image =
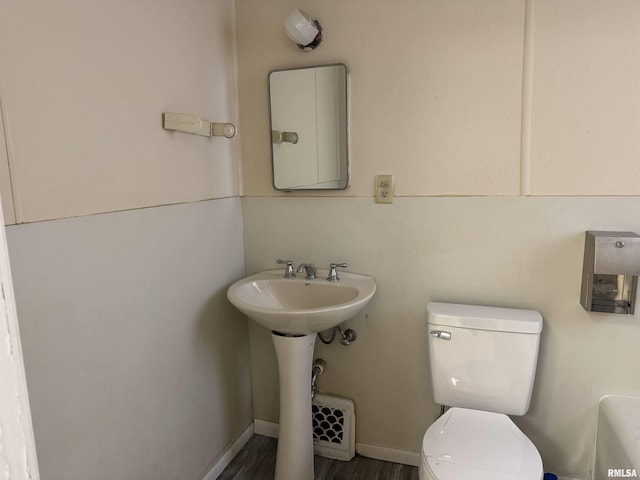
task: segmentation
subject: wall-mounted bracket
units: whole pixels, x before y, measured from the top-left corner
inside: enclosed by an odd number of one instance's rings
[[[272,130],[272,143],[277,144],[281,143],[286,142],[294,144],[297,144],[299,140],[298,132],[283,132],[275,130]]]
[[[184,133],[194,134],[208,137],[217,136],[223,136],[227,138],[232,138],[236,133],[236,127],[231,123],[216,123],[203,120],[199,117],[193,114],[164,112],[163,115],[163,128],[166,130],[176,131]]]

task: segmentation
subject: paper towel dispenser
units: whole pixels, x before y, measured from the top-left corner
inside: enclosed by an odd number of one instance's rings
[[[624,314],[633,314],[635,309],[638,275],[640,275],[640,236],[632,232],[586,231],[581,298],[581,304],[587,311]]]

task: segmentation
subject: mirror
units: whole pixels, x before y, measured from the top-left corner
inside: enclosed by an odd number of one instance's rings
[[[349,183],[348,140],[348,73],[345,64],[337,64],[303,68],[272,71],[269,76],[271,144],[272,148],[273,182],[274,188],[278,190],[331,189],[346,189]]]

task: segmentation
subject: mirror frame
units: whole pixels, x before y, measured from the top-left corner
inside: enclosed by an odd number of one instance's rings
[[[350,142],[350,71],[346,64],[342,63],[333,63],[329,64],[324,64],[278,69],[270,71],[268,75],[267,84],[269,108],[269,142],[271,154],[272,187],[277,191],[290,192],[301,191],[306,192],[340,190],[345,190],[350,187],[351,181]],[[272,137],[273,125],[271,90],[271,78],[272,74],[282,72],[304,70],[325,67],[333,67],[339,66],[344,67],[345,75],[344,89],[345,93],[345,132],[346,144],[345,148],[346,178],[338,181],[340,182],[344,181],[345,185],[341,187],[315,188],[280,188],[276,186],[275,179],[275,161]]]

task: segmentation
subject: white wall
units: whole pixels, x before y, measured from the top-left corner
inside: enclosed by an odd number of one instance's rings
[[[226,301],[226,288],[232,279],[243,277],[242,227],[239,198],[234,198],[37,223],[7,228],[38,453],[43,479],[60,480],[139,478],[200,480],[226,448],[252,421],[249,376],[247,320]]]
[[[336,196],[371,196],[374,174],[394,173],[398,196],[459,195],[640,195],[640,171],[635,160],[640,152],[640,100],[635,89],[640,81],[640,34],[635,26],[640,20],[640,4],[631,0],[604,2],[594,0],[404,1],[279,0],[275,1],[237,0],[240,112],[243,123],[243,182],[245,195],[288,195],[271,189],[269,135],[263,131],[269,120],[267,78],[270,70],[343,61],[351,71],[351,133],[352,187]],[[283,19],[296,6],[319,19],[325,30],[323,45],[311,53],[301,52],[287,37],[282,26]]]
[[[397,195],[454,194],[500,195],[520,193],[520,132],[524,11],[523,1],[407,1],[345,1],[282,0],[267,2],[256,0],[237,0],[240,107],[243,130],[242,156],[244,194],[249,195],[282,195],[271,188],[269,136],[263,132],[269,120],[267,84],[267,73],[273,69],[340,62],[347,64],[351,74],[351,153],[353,178],[351,188],[338,194],[344,196],[371,196],[374,175],[386,171],[396,174]],[[325,31],[323,45],[312,53],[300,52],[283,30],[283,19],[297,6],[318,18]]]
[[[236,122],[234,6],[233,0],[143,1],[65,1],[33,2],[5,0],[0,5],[0,84],[17,223],[238,195],[238,179],[234,140],[193,136],[162,130],[161,114],[165,111],[194,113],[212,121]],[[9,192],[3,191],[3,198],[10,198]]]
[[[345,325],[356,330],[358,338],[351,346],[316,344],[316,356],[326,360],[328,366],[318,383],[321,391],[354,399],[356,407],[356,441],[419,453],[423,433],[439,412],[428,385],[426,303],[438,301],[537,309],[545,318],[531,410],[525,417],[515,419],[540,450],[546,470],[576,478],[587,478],[592,453],[598,398],[607,393],[640,394],[640,363],[636,352],[640,326],[637,317],[586,313],[579,303],[585,229],[640,229],[635,213],[640,209],[639,198],[516,198],[398,198],[393,205],[382,208],[367,198],[243,198],[247,273],[274,268],[274,259],[285,257],[326,268],[331,261],[348,262],[348,270],[373,275],[379,289],[367,310]],[[269,331],[250,321],[250,334],[255,418],[278,422],[277,368]]]
[[[242,222],[239,197],[237,139],[209,138],[163,131],[160,124],[163,111],[192,112],[209,120],[237,123],[234,0],[51,1],[43,2],[8,0],[0,2],[0,96],[3,119],[0,140],[0,189],[8,223],[18,223],[8,229],[37,449],[43,478],[52,480],[142,478],[199,480],[251,422],[247,320],[230,307],[224,296],[226,286],[244,274]]]
[[[636,94],[640,77],[640,33],[636,27],[640,18],[640,3],[627,0],[612,2],[569,0],[536,0],[535,44],[533,82],[531,165],[531,188],[533,193],[543,195],[569,194],[574,195],[640,195],[640,171],[636,160],[640,152],[640,96]]]
[[[469,1],[303,0],[237,0],[240,113],[243,123],[242,155],[247,273],[273,267],[273,259],[285,257],[326,266],[330,261],[347,261],[352,271],[373,274],[380,287],[367,315],[350,322],[360,335],[351,348],[317,346],[330,367],[321,379],[320,389],[356,399],[359,441],[418,452],[421,434],[437,413],[428,387],[424,308],[429,299],[534,308],[540,310],[546,320],[532,410],[518,422],[540,449],[546,468],[571,477],[588,477],[598,396],[614,392],[638,393],[639,364],[634,343],[638,335],[638,314],[630,317],[586,313],[578,303],[585,229],[640,230],[636,217],[640,187],[638,166],[640,111],[637,92],[640,76],[639,5],[631,1],[567,0]],[[352,187],[340,192],[280,193],[271,188],[267,76],[270,69],[343,62],[351,69],[351,137]],[[251,323],[250,329],[255,417],[276,422],[275,361],[268,333]],[[324,28],[324,43],[313,53],[302,53],[286,38],[281,21],[297,6],[319,20]],[[374,174],[393,173],[397,198],[391,206],[373,204]],[[599,195],[629,195],[625,198],[606,198]]]

